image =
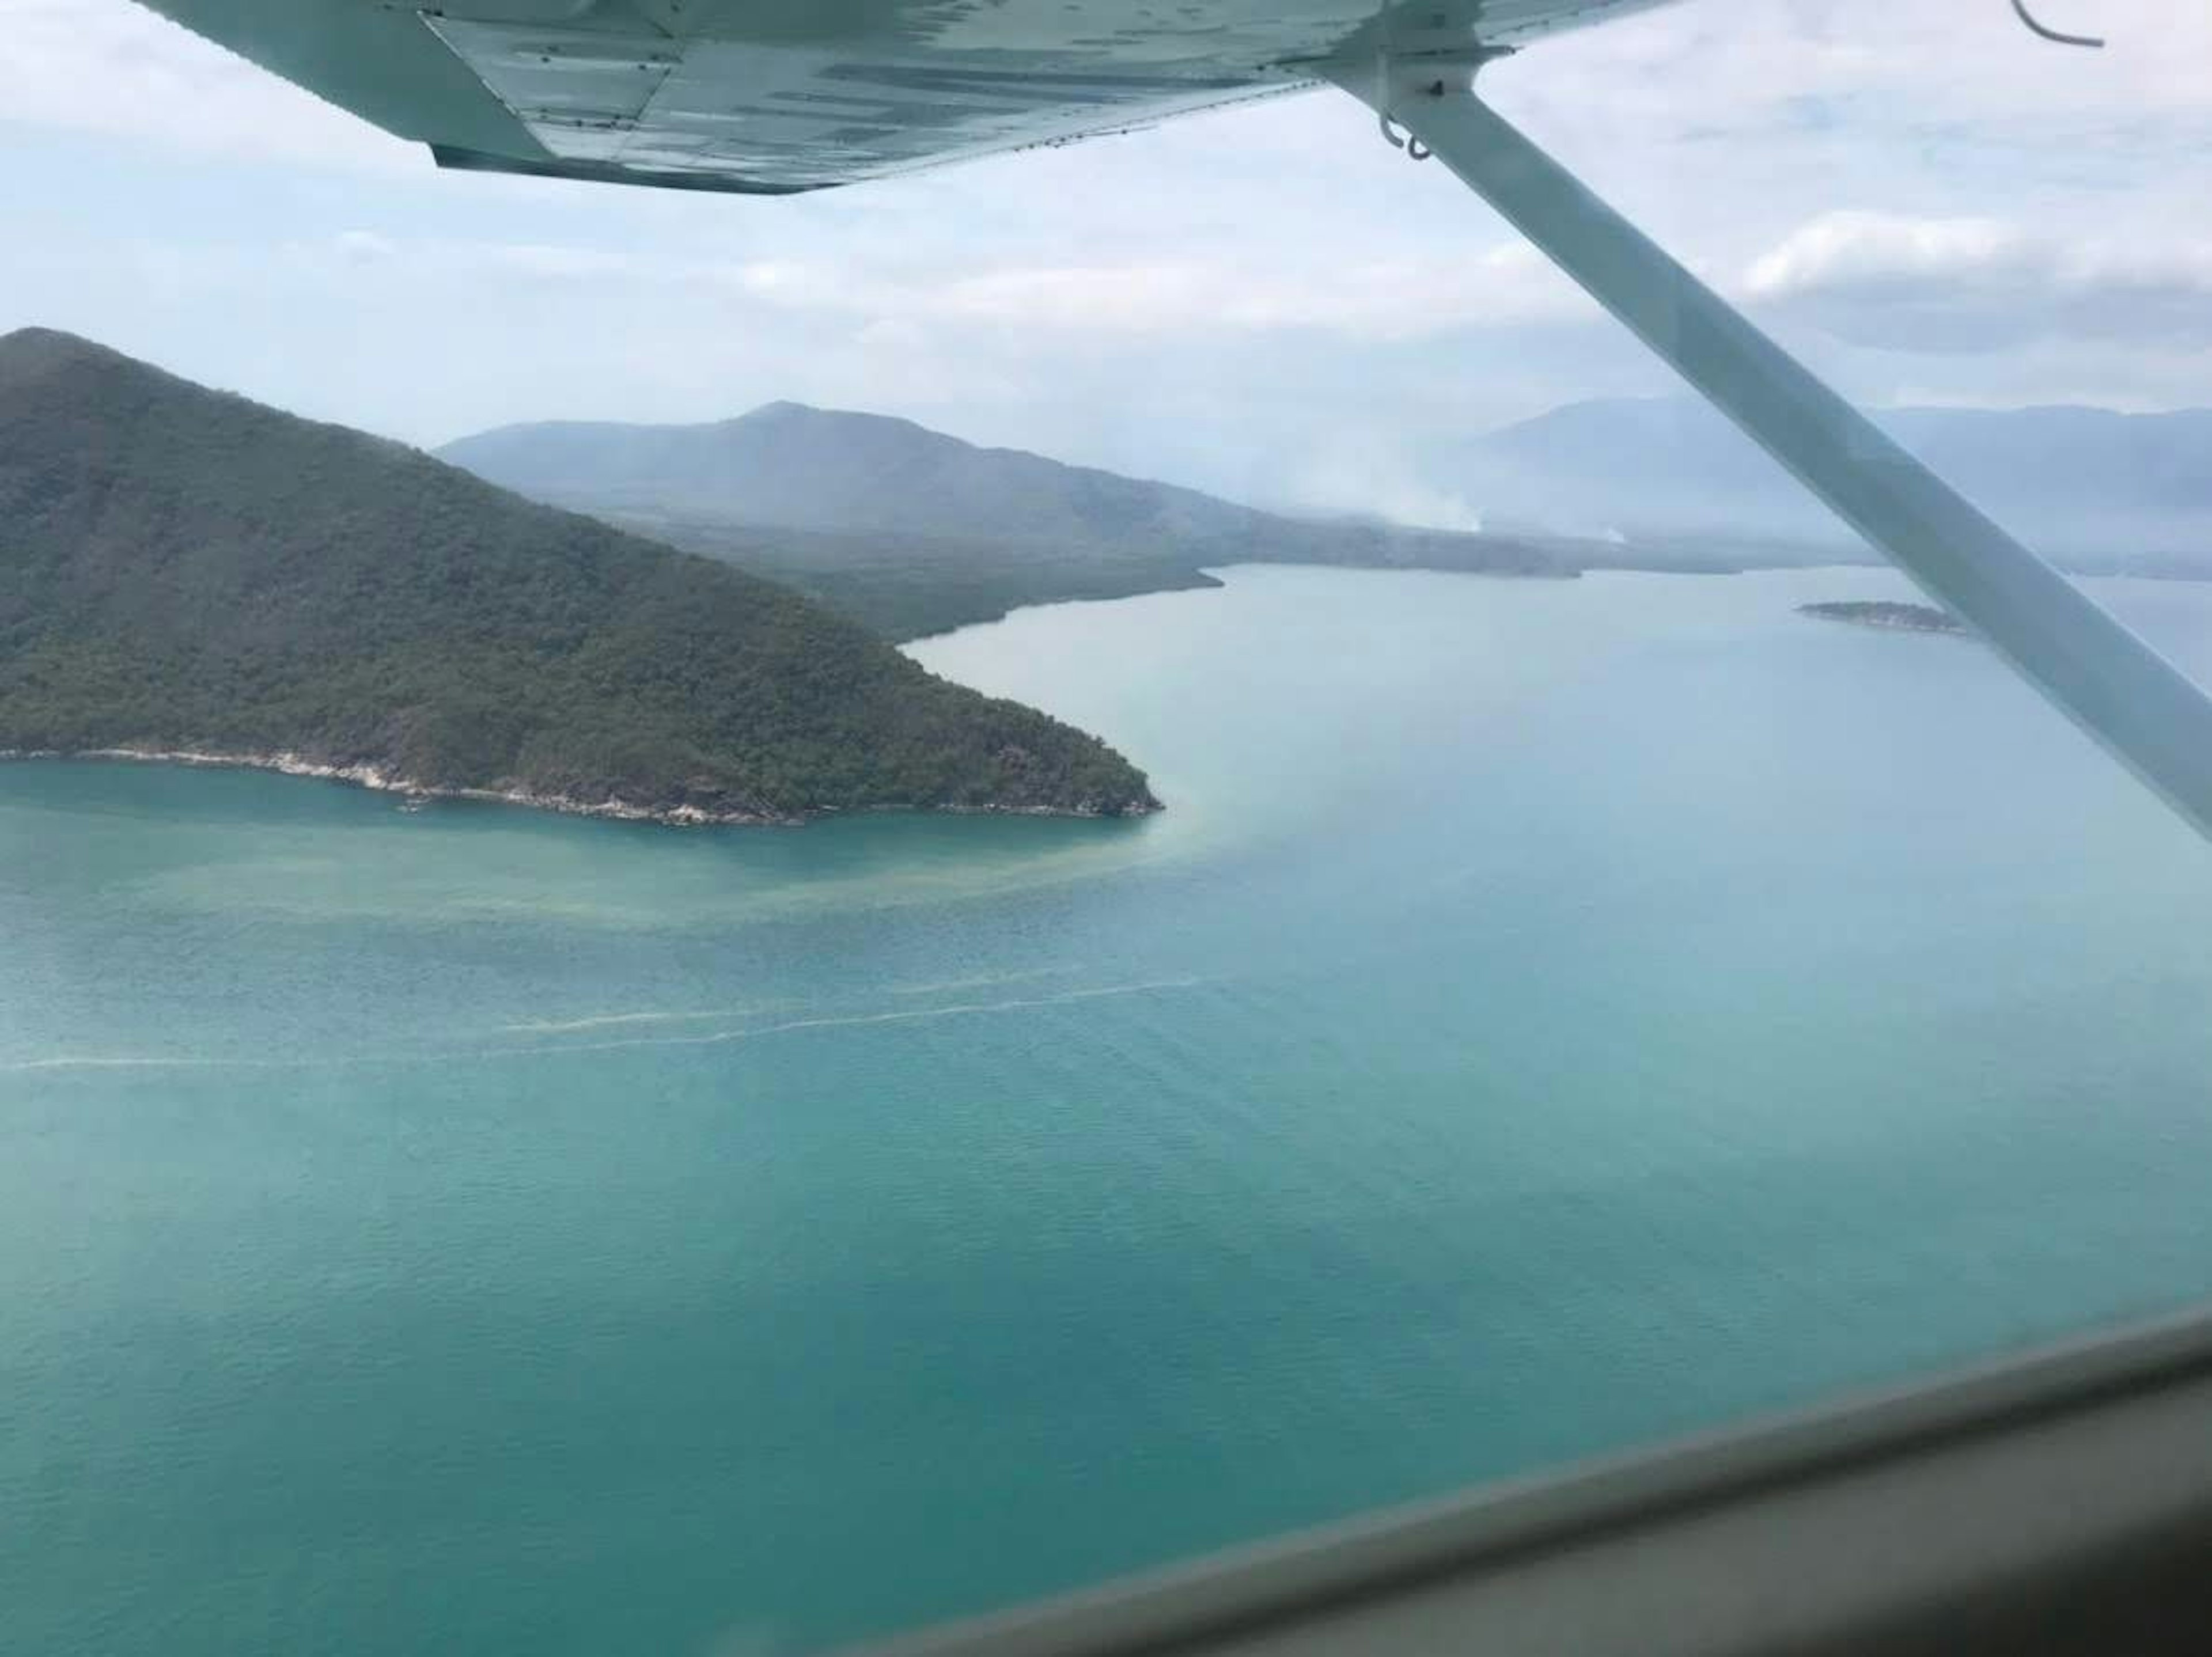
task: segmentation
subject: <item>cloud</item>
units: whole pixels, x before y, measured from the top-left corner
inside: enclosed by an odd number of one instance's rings
[[[1386,149],[1364,110],[1328,92],[1168,124],[1149,132],[788,200],[708,198],[485,175],[436,175],[423,155],[123,0],[0,0],[0,123],[8,136],[11,258],[0,261],[0,321],[62,325],[274,403],[427,441],[503,421],[561,416],[672,420],[714,418],[779,396],[903,413],[958,433],[1259,498],[1455,520],[1465,504],[1447,458],[1467,435],[1577,397],[1668,391],[1666,373],[1443,171]],[[2212,8],[2200,0],[2042,0],[2113,41],[2100,55],[2039,46],[1998,0],[1686,0],[1543,43],[1485,72],[1487,98],[1856,397],[1968,402],[2084,400],[2142,407],[2212,403],[2203,259],[2189,240],[2212,178]]]
[[[1747,297],[1790,309],[1840,339],[1882,349],[1939,354],[1996,351],[2043,339],[2095,340],[2191,349],[2212,344],[2212,241],[2066,238],[1984,217],[1919,218],[1863,211],[1836,211],[1803,223],[1751,263],[1741,284]]]
[[[396,256],[398,251],[395,244],[387,238],[368,230],[349,229],[340,233],[331,240],[331,250],[339,259],[356,265],[367,266],[387,263]]]
[[[1794,230],[1780,245],[1752,264],[1744,286],[1754,298],[1774,299],[1897,281],[1954,280],[2032,271],[2043,263],[2029,238],[1997,221],[1979,218],[1917,219],[1859,210],[1826,214]]]
[[[423,166],[419,152],[149,10],[114,0],[0,0],[0,123],[152,140],[174,152],[388,171]]]
[[[883,340],[919,340],[930,325],[1113,340],[1321,333],[1352,342],[1402,343],[1485,326],[1583,316],[1589,304],[1529,247],[1508,243],[1466,259],[1335,262],[1301,255],[1258,262],[1230,248],[1203,249],[1181,259],[1144,255],[1069,264],[994,264],[988,254],[878,259],[808,256],[744,257],[471,237],[405,236],[350,227],[318,239],[291,238],[277,247],[278,270],[337,290],[373,268],[375,289],[494,283],[519,298],[528,289],[602,288],[607,303],[649,293],[678,302],[760,312],[840,318]],[[172,282],[194,270],[211,288],[252,278],[258,252],[231,246],[163,261]]]
[[[1354,340],[1395,341],[1442,335],[1468,327],[1581,313],[1587,303],[1531,249],[1509,243],[1467,259],[1323,261],[1301,253],[1258,262],[1235,248],[1211,247],[1177,259],[1144,256],[1077,264],[855,272],[835,268],[776,267],[774,280],[736,272],[738,282],[767,302],[788,307],[864,313],[883,321],[923,319],[1091,335],[1161,337],[1320,332]],[[662,270],[661,279],[728,281],[732,273]]]

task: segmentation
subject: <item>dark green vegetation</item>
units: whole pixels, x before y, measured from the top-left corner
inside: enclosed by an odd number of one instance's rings
[[[1917,604],[1885,601],[1834,601],[1799,605],[1800,613],[1814,617],[1880,628],[1935,634],[1960,634],[1966,631],[1961,624],[1944,610]]]
[[[908,638],[1000,616],[1019,605],[1214,585],[1206,568],[1247,561],[1425,568],[1515,575],[1569,575],[1587,566],[1619,561],[1612,548],[1556,540],[1408,529],[1369,521],[1303,519],[1261,512],[1181,488],[1064,464],[1019,451],[981,448],[898,419],[778,403],[714,425],[659,427],[562,422],[503,428],[447,445],[441,456],[519,492],[593,514],[793,586],[892,638]]]
[[[1030,541],[948,537],[880,531],[842,532],[751,525],[721,519],[603,509],[605,520],[787,586],[893,640],[906,640],[998,617],[1024,605],[1127,596],[1220,585],[1188,555],[1130,550],[1109,560],[1091,549]]]
[[[889,805],[1118,814],[1154,806],[1141,774],[1097,740],[1022,706],[939,681],[858,626],[772,584],[580,517],[520,500],[413,450],[203,389],[68,335],[28,329],[0,338],[0,750],[183,750],[371,771],[399,786],[513,793],[584,807],[746,821]]]

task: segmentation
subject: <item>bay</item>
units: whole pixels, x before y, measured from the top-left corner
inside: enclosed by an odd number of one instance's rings
[[[932,669],[1099,731],[1150,770],[1169,811],[1138,823],[874,816],[788,830],[683,832],[390,798],[270,775],[83,762],[0,765],[0,1602],[24,1651],[198,1657],[242,1651],[710,1654],[809,1649],[1915,1374],[2212,1293],[2212,859],[2191,835],[1971,642],[1808,621],[1800,602],[1907,595],[1876,570],[1543,581],[1249,567],[1216,590],[1035,610],[913,646]],[[2212,676],[2212,586],[2112,580],[2097,592],[2199,677]]]

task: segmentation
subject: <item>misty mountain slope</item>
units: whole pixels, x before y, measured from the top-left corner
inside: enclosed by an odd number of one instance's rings
[[[1018,450],[979,447],[902,419],[776,402],[729,421],[689,427],[554,422],[501,428],[446,445],[439,456],[520,493],[710,519],[817,530],[913,532],[940,537],[1013,537],[1073,545],[1210,539],[1249,536],[1267,516],[1191,490],[1060,463]]]
[[[515,491],[575,508],[793,585],[891,637],[904,638],[1000,616],[1020,605],[1212,585],[1205,568],[1256,561],[1535,575],[1570,575],[1589,561],[1615,561],[1615,549],[1579,549],[1553,539],[1408,529],[1371,521],[1322,521],[1275,515],[1182,488],[1072,465],[1023,452],[976,446],[903,420],[776,403],[733,420],[696,427],[554,422],[501,428],[445,446],[440,456]]]
[[[1572,404],[1469,442],[1433,445],[1424,461],[1490,513],[1589,533],[1615,530],[1632,537],[1719,532],[1855,547],[1850,533],[1723,416],[1694,399],[1606,399]],[[2197,560],[2212,570],[2212,410],[2134,415],[2094,408],[2054,407],[2001,410],[1910,408],[1874,411],[1878,423],[1994,518],[2040,550],[2080,566]]]
[[[1516,533],[1455,533],[1363,520],[1294,518],[1014,450],[981,448],[901,419],[775,403],[739,418],[698,427],[556,423],[504,427],[450,444],[441,454],[496,482],[787,582],[895,639],[994,617],[1018,605],[1206,585],[1206,568],[1253,561],[1560,576],[1597,568],[1717,570],[1877,556],[1723,417],[1692,398],[1579,402],[1486,434],[1432,436],[1415,453],[1424,474]],[[2212,410],[2136,416],[2083,407],[1984,410],[1905,408],[1876,415],[1896,436],[2028,543],[2073,568],[2212,574]]]
[[[410,448],[214,392],[67,334],[30,329],[0,337],[0,750],[181,750],[349,768],[422,788],[517,794],[541,801],[674,817],[782,820],[821,810],[894,805],[1111,813],[1152,807],[1143,776],[1101,743],[1041,713],[940,681],[861,628],[781,587],[573,514],[526,501]]]

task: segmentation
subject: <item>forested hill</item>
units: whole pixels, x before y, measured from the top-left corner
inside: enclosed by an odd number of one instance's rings
[[[981,447],[897,417],[775,402],[730,420],[691,426],[551,422],[499,428],[445,445],[439,456],[535,498],[836,532],[875,531],[989,539],[1010,537],[1064,545],[1168,544],[1247,536],[1272,521],[1269,515],[1185,489],[1065,464],[1018,450]]]
[[[0,751],[188,751],[336,768],[392,786],[517,795],[547,803],[678,818],[774,819],[882,805],[1120,814],[1154,805],[1142,774],[1100,742],[1033,710],[939,681],[857,625],[775,585],[573,514],[526,501],[414,450],[206,390],[67,334],[27,329],[0,337]]]
[[[1615,561],[1614,550],[1522,537],[1407,528],[1373,521],[1303,519],[1259,511],[1187,489],[1073,465],[1022,451],[978,446],[902,419],[776,402],[732,420],[690,427],[552,422],[496,428],[445,446],[440,456],[532,497],[578,509],[793,586],[891,637],[902,638],[998,616],[1019,605],[1212,585],[1206,568],[1252,561],[1428,568],[1518,575],[1565,575],[1589,563]]]

